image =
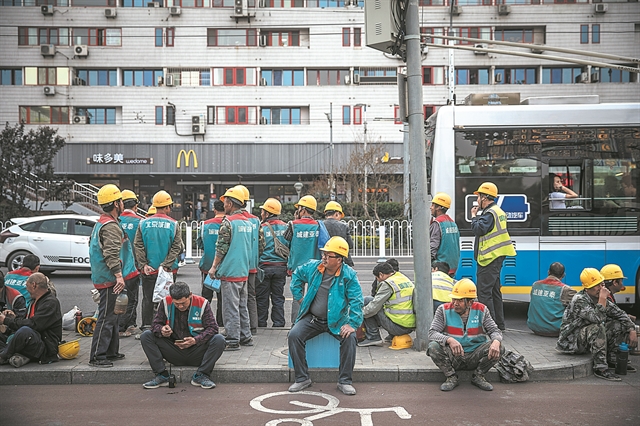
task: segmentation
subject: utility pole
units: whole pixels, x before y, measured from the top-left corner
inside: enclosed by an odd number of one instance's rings
[[[368,188],[368,171],[367,162],[368,158],[367,151],[367,127],[366,110],[367,106],[365,104],[363,107],[364,137],[364,157],[365,161],[364,168],[364,184],[363,201],[363,205],[366,217],[368,217],[368,206],[367,202],[368,194],[367,192]]]
[[[325,114],[329,122],[330,126],[330,183],[329,181],[330,189],[330,198],[333,202],[336,198],[335,190],[334,173],[334,153],[333,134],[332,117],[333,119],[332,112],[332,101],[330,104],[330,112]]]
[[[405,119],[403,126],[403,188],[404,200],[403,215],[409,219],[410,213],[411,204],[410,202],[411,198],[410,181],[410,157],[409,134],[409,126],[407,121]]]
[[[428,343],[428,329],[433,319],[433,307],[431,285],[430,239],[429,232],[430,213],[427,197],[426,151],[424,136],[423,96],[421,64],[421,41],[420,37],[418,0],[409,0],[406,15],[406,33],[408,108],[409,136],[410,152],[412,227],[414,258],[415,284],[414,308],[416,312],[416,338],[414,342],[414,349],[422,351],[426,350]]]

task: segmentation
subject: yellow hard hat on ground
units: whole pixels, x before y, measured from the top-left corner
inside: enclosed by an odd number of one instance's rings
[[[259,208],[264,210],[272,214],[276,215],[280,215],[281,213],[282,207],[280,201],[274,198],[268,198]]]
[[[169,193],[163,190],[161,190],[156,193],[153,198],[153,206],[157,208],[160,208],[172,205],[173,201]]]
[[[329,239],[323,248],[320,248],[321,251],[332,252],[344,257],[348,257],[349,251],[349,247],[347,241],[343,238],[338,236],[334,236]]]
[[[593,268],[584,268],[580,275],[580,280],[584,288],[588,289],[596,286],[603,282],[605,278],[603,276],[597,269]]]
[[[625,279],[628,278],[624,276],[622,269],[618,265],[614,264],[608,264],[603,267],[600,271],[605,280]]]
[[[79,339],[68,342],[63,342],[59,344],[58,349],[58,354],[62,359],[70,360],[76,358],[80,350],[80,346]]]
[[[474,192],[475,195],[484,194],[491,196],[495,198],[498,196],[498,190],[496,185],[491,182],[484,182],[479,186],[478,190]]]
[[[97,200],[99,205],[106,205],[122,198],[122,195],[120,190],[116,185],[112,184],[106,184],[100,188],[97,194]]]
[[[228,189],[223,196],[220,197],[220,200],[223,201],[228,197],[233,199],[237,201],[241,204],[242,204],[246,201],[245,198],[244,191],[236,186]]]
[[[451,197],[445,193],[441,192],[438,192],[434,197],[432,201],[432,203],[446,208],[449,209],[451,205]]]
[[[390,347],[390,349],[398,350],[410,348],[413,346],[412,338],[407,334],[403,335],[393,337],[392,344]]]
[[[80,335],[87,337],[92,336],[94,331],[96,322],[97,322],[97,318],[93,317],[85,317],[78,322],[77,331]]]
[[[329,211],[339,212],[343,219],[344,215],[342,207],[338,202],[334,201],[330,201],[325,205],[324,212],[324,213],[331,212]]]
[[[149,217],[155,215],[157,212],[157,210],[155,206],[150,206],[148,210],[146,216],[147,217]]]
[[[243,185],[236,185],[236,188],[240,189],[243,195],[243,200],[241,201],[245,202],[249,200],[250,198],[250,193],[247,187]]]
[[[307,195],[300,198],[300,200],[294,205],[296,208],[303,207],[308,208],[312,210],[317,210],[317,203],[316,199],[312,196],[311,195]]]
[[[477,296],[477,289],[475,284],[471,280],[467,278],[463,278],[456,283],[453,287],[450,295],[452,299],[475,299]]]
[[[136,195],[133,191],[126,189],[122,191],[122,197],[123,201],[132,200],[136,200],[137,203],[138,199]]]

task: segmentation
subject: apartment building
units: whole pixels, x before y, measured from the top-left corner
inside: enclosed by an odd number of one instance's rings
[[[397,74],[404,65],[401,59],[366,47],[364,0],[0,0],[0,120],[11,123],[22,121],[28,126],[52,125],[68,142],[54,162],[56,171],[79,181],[100,185],[109,181],[134,190],[146,201],[161,187],[173,193],[177,204],[218,196],[228,187],[242,181],[259,202],[272,195],[287,201],[297,199],[294,182],[311,183],[315,177],[343,170],[351,154],[366,141],[383,144],[390,156],[402,157],[402,121],[398,114]],[[490,48],[494,39],[617,54],[623,57],[640,57],[640,8],[638,2],[595,2],[564,0],[458,0],[452,11],[446,0],[419,0],[422,35],[444,35],[451,22],[456,35],[483,39]],[[599,94],[601,102],[638,101],[640,92],[637,74],[601,67],[514,56],[455,51],[456,96],[460,103],[469,93],[516,92],[523,98],[534,96]],[[448,49],[431,47],[423,53],[423,94],[426,116],[448,102]],[[354,188],[338,186],[338,198],[346,198]],[[391,197],[401,199],[401,189],[392,189]],[[638,66],[631,61],[619,60],[617,64]],[[552,53],[557,56],[578,57],[570,54]],[[521,51],[512,46],[499,49]]]

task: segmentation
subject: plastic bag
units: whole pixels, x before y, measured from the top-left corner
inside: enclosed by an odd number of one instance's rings
[[[220,291],[221,282],[220,279],[212,279],[208,273],[205,277],[205,278],[203,283],[206,288],[213,290],[219,293]]]
[[[76,314],[79,310],[77,306],[74,306],[71,310],[64,314],[62,320],[62,328],[65,330],[74,330],[75,328],[75,316]]]
[[[163,267],[159,267],[156,281],[153,294],[153,303],[158,303],[165,297],[169,295],[169,289],[173,283],[173,275],[170,271],[165,271]]]

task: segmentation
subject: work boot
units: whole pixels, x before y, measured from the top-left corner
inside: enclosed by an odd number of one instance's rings
[[[307,380],[301,382],[297,382],[291,385],[288,390],[290,392],[298,392],[303,390],[310,386],[311,386],[312,382],[311,379],[305,379]]]
[[[594,376],[605,380],[614,381],[621,381],[621,378],[615,374],[612,373],[606,369],[601,369],[603,370],[594,370]]]
[[[338,383],[337,385],[337,389],[341,391],[343,394],[348,395],[355,395],[356,391],[354,387],[350,384],[344,384]]]
[[[30,362],[30,358],[18,353],[15,353],[9,360],[9,364],[16,368],[19,368],[24,365]]]
[[[458,386],[458,376],[454,374],[455,375],[449,376],[447,377],[445,382],[440,386],[441,391],[451,391],[456,387]]]
[[[378,346],[383,346],[383,342],[381,338],[377,337],[378,338],[370,339],[366,339],[361,342],[357,343],[358,348],[359,347]]]
[[[473,374],[471,379],[471,383],[481,389],[487,391],[491,391],[493,390],[493,386],[485,379],[484,375],[475,373],[477,374]]]

